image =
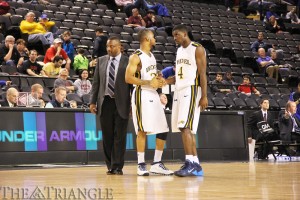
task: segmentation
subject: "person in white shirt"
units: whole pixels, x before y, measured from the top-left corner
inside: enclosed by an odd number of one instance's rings
[[[289,19],[291,19],[291,23],[298,24],[300,23],[300,19],[299,19],[297,14],[296,11],[296,7],[295,7],[291,9],[291,11],[286,14],[286,18]]]

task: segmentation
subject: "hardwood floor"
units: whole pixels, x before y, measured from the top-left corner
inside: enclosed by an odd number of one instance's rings
[[[213,200],[220,199],[224,200],[239,199],[245,199],[296,200],[300,200],[300,162],[254,162],[250,163],[232,162],[224,163],[203,163],[204,177],[188,177],[182,178],[174,176],[163,176],[151,175],[148,177],[140,177],[136,175],[136,164],[126,164],[123,176],[112,175],[107,177],[106,172],[106,167],[102,166],[90,167],[92,166],[53,168],[9,170],[0,170],[0,199],[30,199],[93,199],[136,199],[140,200],[147,199],[190,199]],[[167,163],[166,166],[173,170],[177,170],[181,165],[177,163]]]

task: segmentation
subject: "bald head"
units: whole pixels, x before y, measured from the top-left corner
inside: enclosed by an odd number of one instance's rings
[[[9,88],[6,93],[6,95],[7,101],[13,104],[16,104],[17,102],[17,101],[19,94],[18,90],[14,88]]]

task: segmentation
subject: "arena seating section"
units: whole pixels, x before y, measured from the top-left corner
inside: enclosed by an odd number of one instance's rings
[[[262,21],[255,21],[247,18],[244,14],[226,10],[224,5],[209,4],[196,2],[173,0],[157,1],[163,3],[169,9],[171,17],[165,17],[157,16],[157,20],[161,26],[171,27],[177,24],[185,24],[191,32],[194,40],[202,44],[207,49],[207,74],[208,82],[214,80],[216,72],[232,71],[236,82],[241,84],[243,75],[247,74],[251,76],[251,81],[263,95],[259,96],[255,95],[247,96],[243,94],[233,93],[227,95],[220,93],[213,93],[208,86],[209,109],[257,109],[260,99],[265,97],[270,99],[270,106],[272,110],[279,110],[285,106],[291,92],[295,88],[291,87],[291,82],[297,82],[300,74],[300,63],[288,59],[294,54],[298,53],[297,49],[300,39],[300,35],[296,34],[298,26],[290,24],[286,24],[290,33],[276,34],[266,32]],[[91,56],[95,34],[94,29],[101,24],[107,35],[120,37],[125,50],[125,54],[129,55],[139,47],[135,30],[130,27],[126,26],[126,13],[110,10],[106,4],[96,4],[92,1],[80,0],[73,1],[49,0],[52,4],[47,6],[24,3],[10,2],[12,16],[8,18],[1,16],[1,21],[5,21],[8,29],[19,24],[29,10],[33,10],[38,18],[42,12],[47,14],[50,19],[54,20],[61,33],[69,29],[72,33],[72,41],[76,48],[83,47],[87,56],[91,59]],[[279,82],[271,78],[267,78],[259,73],[257,65],[255,61],[256,57],[250,50],[251,43],[256,40],[258,32],[264,32],[266,41],[274,44],[284,51],[284,61],[292,66],[289,70],[280,70],[281,78]],[[157,44],[153,50],[157,60],[159,69],[172,65],[175,59],[176,47],[173,37],[166,31],[155,31]],[[7,66],[1,66],[1,71],[10,74],[1,76],[0,80],[10,80],[22,91],[29,91],[31,83],[41,83],[45,89],[45,101],[51,100],[54,78],[36,78],[16,75],[16,69],[7,68]],[[87,104],[89,97],[77,98],[70,94],[69,100],[75,98],[79,104]],[[5,33],[0,35],[0,39],[4,41]],[[1,93],[3,99],[5,93]]]

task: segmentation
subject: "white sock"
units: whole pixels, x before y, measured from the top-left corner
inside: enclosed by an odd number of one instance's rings
[[[138,165],[140,163],[144,163],[145,161],[145,152],[137,152],[138,161]]]
[[[155,162],[160,162],[161,160],[163,151],[157,150],[155,150],[154,161]]]
[[[186,155],[186,160],[188,160],[192,162],[193,162],[193,155]]]
[[[198,157],[197,156],[193,156],[193,161],[198,164],[200,164],[199,161]]]

